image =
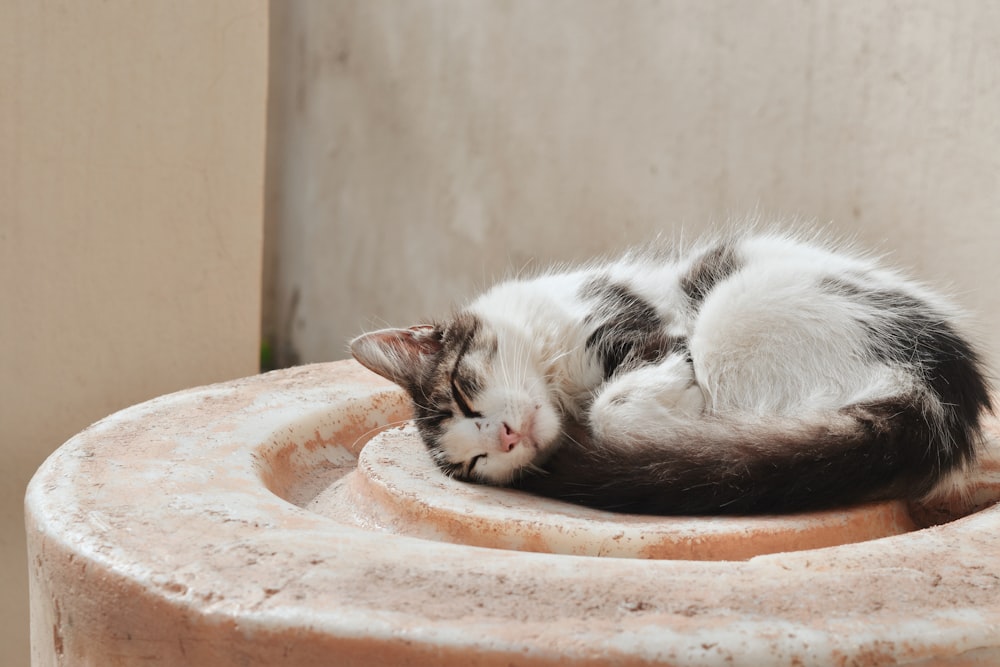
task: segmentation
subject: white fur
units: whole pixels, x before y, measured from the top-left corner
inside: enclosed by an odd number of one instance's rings
[[[620,259],[501,282],[444,324],[372,332],[352,341],[352,352],[366,366],[406,387],[413,397],[424,439],[437,462],[450,475],[497,484],[532,480],[522,474],[541,467],[565,445],[545,469],[536,488],[598,506],[636,508],[640,511],[718,511],[734,502],[737,509],[782,506],[784,489],[792,487],[798,507],[822,502],[807,496],[821,486],[829,497],[858,500],[896,492],[912,478],[918,493],[974,460],[981,438],[978,415],[990,408],[989,389],[973,347],[956,332],[956,313],[942,297],[880,265],[874,257],[815,239],[767,231],[708,240],[675,254],[653,247],[629,253]],[[761,470],[790,475],[757,486]],[[830,478],[831,457],[836,457],[843,477]],[[826,461],[815,469],[803,468],[802,461]],[[872,457],[857,444],[879,447]],[[854,476],[868,480],[853,492]]]

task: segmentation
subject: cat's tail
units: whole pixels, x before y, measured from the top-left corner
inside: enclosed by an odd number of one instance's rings
[[[676,423],[642,440],[619,441],[609,435],[596,443],[583,426],[568,430],[566,441],[546,464],[544,473],[523,477],[517,486],[540,494],[606,510],[648,514],[732,514],[799,511],[894,497],[917,498],[928,494],[943,477],[972,463],[982,438],[979,420],[981,411],[990,410],[989,397],[985,393],[975,405],[957,406],[944,404],[928,391],[848,406],[834,413],[798,418],[702,417],[690,423]]]

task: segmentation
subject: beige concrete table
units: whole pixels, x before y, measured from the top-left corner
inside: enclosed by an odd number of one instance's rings
[[[987,468],[972,495],[938,508],[912,508],[895,502],[803,516],[742,518],[655,518],[607,514],[505,490],[460,484],[435,470],[412,427],[403,425],[410,411],[402,393],[351,361],[297,368],[165,396],[110,416],[67,442],[40,469],[27,490],[26,511],[30,564],[33,665],[196,665],[558,665],[1000,665],[1000,505],[1000,473]]]

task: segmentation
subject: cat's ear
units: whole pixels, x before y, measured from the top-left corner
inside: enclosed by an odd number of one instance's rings
[[[351,341],[350,348],[353,355],[360,363],[376,373],[404,387],[409,387],[414,384],[431,358],[443,349],[441,330],[431,325],[420,325],[408,328],[385,329],[364,334]]]

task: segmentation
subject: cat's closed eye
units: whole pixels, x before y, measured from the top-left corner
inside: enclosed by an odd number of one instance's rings
[[[471,419],[478,418],[482,418],[482,414],[472,409],[471,402],[465,393],[461,389],[455,373],[452,373],[451,382],[452,399],[463,415],[467,418]]]
[[[484,453],[475,456],[470,460],[468,469],[470,473],[474,470],[476,466],[479,461],[486,458],[488,454]]]

